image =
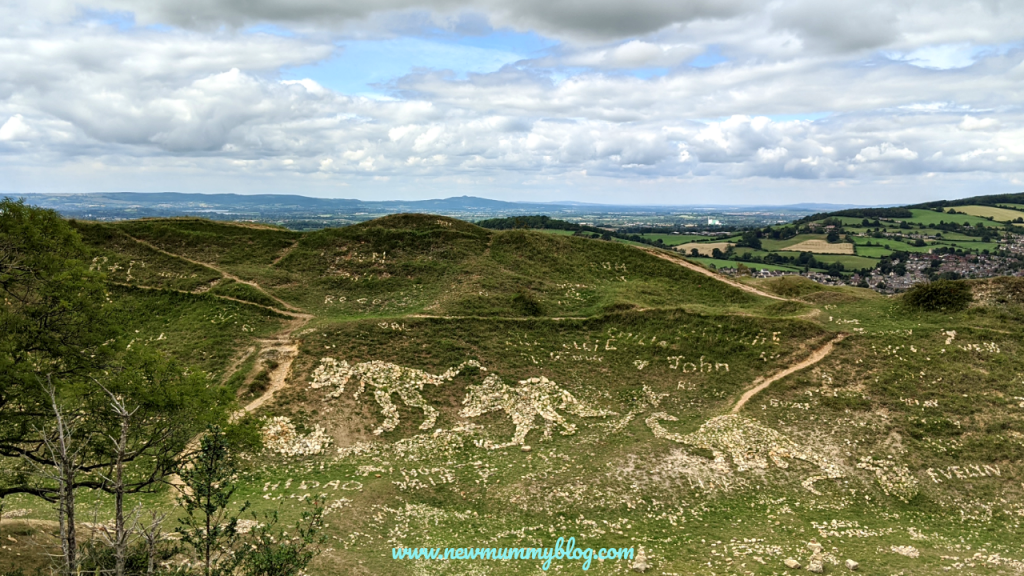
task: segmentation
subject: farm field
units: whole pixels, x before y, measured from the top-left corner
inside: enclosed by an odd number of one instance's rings
[[[720,237],[718,236],[691,234],[657,234],[652,233],[640,235],[653,241],[660,239],[667,246],[677,246],[677,245],[714,239]]]
[[[403,547],[552,547],[559,537],[574,538],[576,548],[635,548],[634,559],[590,563],[586,574],[795,574],[786,559],[839,575],[853,559],[863,574],[1014,574],[1024,567],[1024,380],[1024,304],[1020,279],[969,281],[974,300],[967,308],[927,312],[865,289],[824,286],[799,277],[733,280],[700,269],[669,251],[525,230],[493,231],[439,215],[397,215],[342,228],[298,234],[280,231],[241,232],[224,223],[160,221],[81,225],[90,254],[104,261],[110,308],[124,328],[114,347],[143,347],[177,358],[232,400],[226,411],[247,410],[251,444],[241,443],[234,511],[246,500],[257,514],[276,512],[290,529],[319,493],[327,505],[324,545],[305,571],[311,576],[344,574],[401,576],[559,574],[582,571],[582,559],[556,558],[546,571],[539,561],[394,560],[391,550]],[[28,574],[48,566],[55,523],[52,505],[26,494],[5,497],[0,572],[22,568]],[[155,494],[129,495],[127,505],[165,513],[169,532],[184,512],[164,485]],[[83,522],[110,522],[112,498],[83,488],[78,507]],[[857,255],[820,255],[821,261],[862,262]],[[736,266],[738,262],[693,258],[694,262]],[[259,374],[275,385],[260,392]],[[3,482],[17,478],[1,467]]]
[[[990,206],[955,206],[956,212],[962,212],[974,216],[985,218],[991,218],[998,222],[1009,222],[1024,217],[1024,212]]]
[[[918,209],[912,209],[913,218],[906,219],[907,222],[920,224],[926,226],[929,224],[938,224],[941,222],[954,222],[962,224],[969,223],[973,226],[980,223],[991,227],[993,223],[985,218],[963,214],[955,214],[941,213],[930,210]]]
[[[787,246],[784,251],[799,252],[811,252],[817,254],[846,254],[850,255],[854,254],[854,245],[849,243],[828,243],[827,241],[819,239],[812,239]]]
[[[675,249],[690,255],[692,250],[697,250],[700,255],[705,256],[711,256],[716,248],[717,249],[723,252],[727,251],[733,244],[725,242],[702,242],[698,243],[690,243],[683,245],[678,245]]]
[[[878,260],[874,258],[854,255],[815,254],[816,261],[828,264],[835,262],[839,262],[843,264],[846,271],[857,270],[865,268],[873,268],[878,264]]]
[[[753,262],[745,262],[737,260],[721,260],[712,258],[687,256],[686,259],[690,261],[699,263],[705,266],[713,265],[717,268],[728,267],[737,267],[740,263],[753,270],[763,270],[783,271],[798,272],[803,270],[802,268],[793,266],[787,266],[757,263]]]
[[[926,246],[917,246],[903,241],[886,238],[876,238],[854,237],[853,239],[856,246],[856,254],[863,255],[863,249],[872,247],[867,246],[869,243],[873,245],[880,245],[880,247],[889,246],[891,250],[927,253],[933,246],[926,241]]]
[[[827,235],[823,234],[800,234],[785,240],[775,240],[768,238],[761,238],[762,249],[770,251],[775,251],[784,250],[793,245],[812,240],[816,240],[825,241]]]

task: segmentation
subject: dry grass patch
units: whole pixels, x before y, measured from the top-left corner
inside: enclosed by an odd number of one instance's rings
[[[679,246],[676,249],[687,254],[691,254],[691,250],[696,249],[701,256],[712,256],[713,250],[717,248],[724,253],[735,244],[731,243],[725,242],[718,242],[716,243],[691,243]]]
[[[841,243],[831,244],[824,240],[808,240],[788,247],[784,251],[803,252],[807,252],[823,254],[837,254],[852,255],[855,253],[853,244],[849,243]]]

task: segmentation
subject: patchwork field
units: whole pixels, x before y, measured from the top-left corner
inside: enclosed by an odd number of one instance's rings
[[[254,416],[261,444],[244,453],[237,499],[292,523],[318,494],[327,500],[326,544],[307,569],[308,574],[480,575],[576,573],[583,561],[560,558],[546,572],[539,561],[394,560],[394,547],[551,547],[558,537],[575,537],[576,547],[633,547],[642,559],[592,562],[587,574],[795,574],[787,560],[839,574],[852,559],[864,574],[1012,574],[1024,571],[1024,305],[1018,280],[971,283],[977,300],[964,311],[923,312],[865,289],[825,287],[798,277],[735,281],[690,267],[672,252],[528,231],[496,232],[437,216],[399,215],[354,226],[302,234],[190,221],[80,225],[96,257],[105,258],[109,292],[133,345],[152,347],[208,372]],[[54,516],[50,505],[26,495],[6,497],[2,530],[11,537],[0,551],[0,569],[46,567]],[[109,496],[82,490],[80,517],[107,522],[113,509]],[[164,489],[128,500],[176,519],[183,513]]]

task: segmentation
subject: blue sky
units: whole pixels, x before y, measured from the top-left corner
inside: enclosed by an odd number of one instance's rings
[[[260,2],[229,0],[54,0],[44,3],[13,0],[0,7],[0,172],[12,192],[134,190],[285,192],[360,198],[425,198],[467,194],[505,199],[698,204],[711,202],[789,203],[798,202],[884,203],[1024,190],[1024,132],[1020,88],[1024,79],[1024,5],[935,1],[923,5],[898,2],[783,0],[758,6],[739,0],[694,3],[545,0],[428,0]]]

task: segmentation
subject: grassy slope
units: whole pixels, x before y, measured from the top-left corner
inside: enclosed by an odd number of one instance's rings
[[[286,521],[303,509],[297,497],[322,490],[341,506],[329,516],[331,548],[313,563],[311,574],[537,574],[534,562],[416,563],[390,560],[391,546],[550,546],[556,536],[577,537],[577,546],[643,546],[657,574],[783,573],[788,555],[806,564],[811,537],[826,546],[826,572],[845,570],[831,562],[857,558],[865,574],[945,574],[956,562],[970,561],[975,574],[1011,573],[1014,567],[995,557],[1021,560],[1024,477],[1023,373],[1024,307],[1012,290],[960,313],[916,313],[868,290],[823,287],[797,277],[747,282],[801,303],[771,301],[742,293],[624,246],[530,232],[489,233],[467,224],[435,217],[391,217],[357,226],[308,234],[284,260],[258,277],[286,279],[273,293],[318,314],[304,339],[287,388],[265,412],[290,416],[301,425],[323,424],[341,446],[370,441],[367,453],[337,459],[333,448],[322,456],[292,459],[264,453],[244,474],[240,496],[261,509],[278,508]],[[619,413],[590,419],[564,413],[577,433],[543,439],[543,423],[526,437],[533,451],[479,449],[473,440],[508,440],[514,427],[501,411],[473,418],[474,432],[420,435],[421,410],[406,407],[395,395],[401,424],[379,438],[369,433],[382,419],[370,389],[354,399],[351,388],[335,401],[308,387],[309,375],[324,355],[353,362],[379,359],[436,373],[471,358],[508,383],[543,375],[588,404]],[[143,340],[215,371],[250,342],[249,322],[263,335],[280,325],[266,310],[204,296],[123,288],[114,293]],[[850,335],[821,363],[773,384],[749,401],[741,414],[840,464],[843,479],[815,481],[816,495],[801,484],[821,471],[800,459],[743,471],[729,454],[716,466],[709,451],[655,438],[644,421],[657,411],[679,418],[661,423],[668,431],[687,434],[728,409],[751,383],[800,359],[839,331]],[[434,428],[453,429],[466,389],[484,377],[472,368],[441,387],[427,386],[422,396],[441,413]],[[904,502],[889,489],[903,466],[918,492]],[[541,307],[541,317],[528,317],[509,302],[514,293],[528,293]],[[625,563],[593,562],[590,573],[626,574]],[[869,457],[895,465],[880,474],[857,465]],[[31,517],[49,517],[47,507],[17,499],[8,506],[34,508]],[[468,318],[423,318],[409,312],[472,313]],[[915,546],[921,553],[914,559],[892,552],[891,546]],[[106,510],[109,503],[83,494],[84,505]],[[166,494],[143,498],[149,506],[167,506]],[[324,306],[325,294],[358,304]],[[564,570],[579,570],[579,561],[554,562]]]
[[[976,224],[981,223],[987,226],[991,226],[992,222],[984,218],[962,214],[955,214],[941,213],[929,210],[915,209],[911,209],[913,217],[906,221],[921,224],[926,226],[931,223],[937,224],[942,221],[946,222],[969,223],[973,226]],[[959,207],[956,208],[959,213]]]

